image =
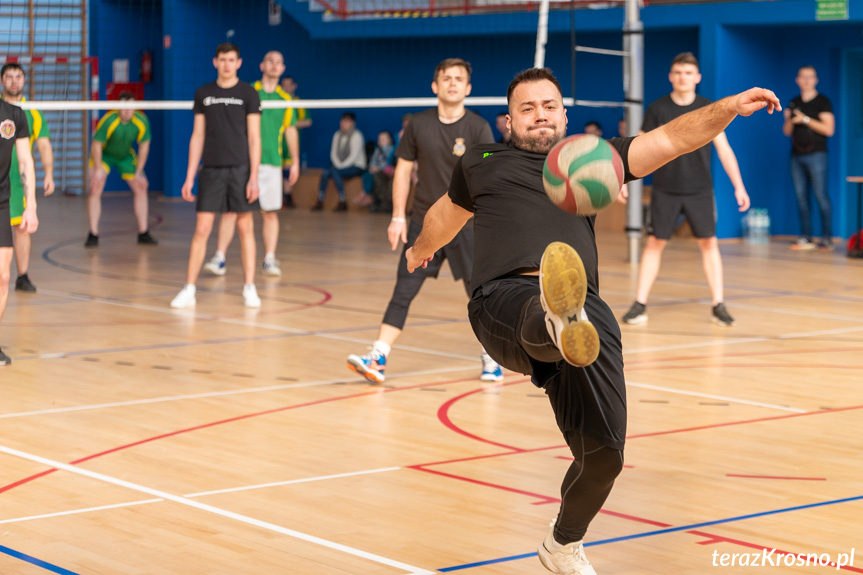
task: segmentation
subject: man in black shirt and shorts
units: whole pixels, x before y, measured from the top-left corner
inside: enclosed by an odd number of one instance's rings
[[[832,250],[832,212],[827,181],[828,169],[827,138],[833,136],[835,129],[835,118],[830,100],[816,90],[818,79],[815,67],[804,66],[798,69],[796,80],[801,93],[791,101],[784,113],[783,133],[792,138],[791,169],[801,220],[801,235],[789,248],[796,250],[810,250],[816,248],[827,251]],[[809,192],[810,183],[818,204],[821,216],[821,238],[816,245],[813,240]]]
[[[722,262],[716,235],[716,206],[710,167],[711,157],[709,144],[676,159],[656,171],[653,177],[650,208],[651,222],[648,231],[648,238],[640,264],[635,302],[622,318],[624,324],[647,324],[646,304],[650,291],[659,271],[662,254],[677,225],[679,216],[685,216],[691,227],[701,252],[703,267],[712,298],[712,321],[718,325],[731,326],[735,323],[724,303]],[[646,112],[641,133],[647,132],[691,111],[709,105],[711,101],[696,94],[696,87],[701,79],[697,60],[692,53],[686,52],[674,57],[669,75],[673,91],[649,106]],[[719,159],[734,187],[735,199],[741,212],[749,210],[750,200],[742,180],[736,157],[723,131],[713,139]]]
[[[464,108],[464,99],[470,92],[471,65],[462,59],[453,58],[442,61],[435,69],[431,90],[438,96],[438,107],[414,114],[405,128],[395,154],[398,160],[393,179],[393,217],[387,231],[392,250],[397,248],[400,240],[408,248],[422,230],[423,218],[430,206],[446,192],[453,166],[474,144],[494,142],[489,124],[477,114]],[[397,272],[396,286],[370,353],[362,356],[352,354],[347,357],[347,367],[373,383],[382,383],[388,354],[404,327],[409,307],[427,278],[437,276],[444,259],[448,260],[455,280],[462,279],[469,295],[474,244],[472,226],[466,226],[438,255],[433,264],[419,274],[407,274],[403,250]],[[503,381],[502,369],[483,351],[481,381]],[[419,164],[419,176],[409,226],[406,217],[406,204],[410,188],[411,176],[415,162]]]
[[[196,226],[191,245],[186,284],[171,303],[171,308],[184,308],[196,305],[196,282],[205,257],[207,242],[211,232],[216,213],[237,212],[237,230],[240,237],[244,277],[243,297],[246,307],[258,308],[261,304],[254,284],[256,248],[254,234],[252,212],[257,206],[258,189],[257,180],[261,156],[260,120],[261,108],[259,95],[252,86],[239,80],[236,74],[242,63],[237,46],[226,42],[217,47],[213,63],[218,72],[218,79],[197,89],[194,101],[194,126],[190,142],[187,176],[181,192],[186,201],[195,201],[192,191],[199,163],[204,161],[200,174]]]
[[[530,375],[533,383],[548,393],[557,422],[574,457],[561,487],[561,508],[538,552],[541,562],[551,572],[572,575],[596,575],[584,553],[582,541],[591,520],[600,510],[622,468],[626,425],[626,403],[620,330],[608,305],[599,297],[594,218],[569,214],[557,208],[543,191],[543,164],[550,149],[566,135],[566,116],[559,84],[549,70],[536,68],[521,72],[511,83],[507,93],[512,144],[477,145],[468,150],[455,166],[448,192],[426,214],[421,235],[405,255],[409,271],[432,264],[437,250],[449,241],[473,216],[476,240],[469,317],[477,337],[495,360],[508,369]],[[626,180],[643,177],[674,158],[706,144],[722,132],[737,114],[748,115],[763,108],[779,109],[779,101],[771,91],[755,88],[690,113],[636,138],[614,138],[608,141],[621,153]]]
[[[13,153],[17,155],[21,181],[26,201],[19,228],[22,233],[29,234],[36,232],[38,225],[36,210],[34,163],[30,146],[30,132],[25,112],[17,106],[8,103],[0,99],[0,319],[1,321],[8,299],[11,263],[13,255],[13,235],[10,223],[10,199],[11,193],[10,170]],[[8,365],[12,361],[0,349],[0,366]]]

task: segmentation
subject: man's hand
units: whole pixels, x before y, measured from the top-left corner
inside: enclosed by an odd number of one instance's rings
[[[137,174],[133,177],[133,181],[137,184],[139,184],[145,188],[145,189],[149,187],[149,183],[146,175],[142,172],[143,173]]]
[[[20,231],[27,234],[32,234],[36,232],[38,228],[38,219],[35,206],[27,206],[22,215],[21,222],[19,226]]]
[[[793,124],[797,125],[798,124],[802,124],[806,123],[805,120],[807,116],[802,112],[798,109],[793,109],[789,118],[789,121]]]
[[[616,200],[616,202],[623,204],[627,204],[628,198],[628,188],[627,184],[623,184]]]
[[[734,190],[735,198],[739,207],[739,212],[744,212],[748,210],[751,204],[750,202],[750,198],[745,188],[741,187]]]
[[[406,251],[407,267],[408,271],[412,273],[416,269],[420,266],[425,269],[434,256],[433,254],[427,258],[419,258],[414,252],[413,246]]]
[[[257,200],[259,195],[259,191],[258,186],[257,179],[250,178],[247,184],[246,189],[246,195],[247,199],[250,204]]]
[[[194,180],[186,180],[183,185],[181,191],[183,199],[189,202],[195,201],[195,197],[193,194]]]
[[[738,115],[745,116],[749,116],[755,112],[762,109],[767,108],[768,113],[772,114],[774,110],[782,111],[781,103],[773,91],[760,88],[752,88],[732,98],[734,109]]]
[[[50,196],[55,190],[55,184],[53,176],[46,175],[43,181],[44,196]]]
[[[300,175],[300,165],[296,162],[292,162],[289,168],[289,173],[288,184],[291,186],[295,185]]]
[[[394,218],[390,223],[387,230],[388,238],[391,245],[391,249],[395,251],[399,244],[399,240],[403,243],[407,243],[407,221],[398,221]]]

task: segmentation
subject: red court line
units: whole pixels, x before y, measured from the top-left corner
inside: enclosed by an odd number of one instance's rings
[[[374,395],[464,382],[476,380],[472,377],[439,382],[420,384],[395,388],[375,389],[371,391],[321,399],[300,404],[281,407],[243,415],[195,426],[155,436],[131,443],[119,446],[72,461],[69,465],[75,465],[110,454],[155,441],[195,431],[265,415],[306,407],[344,400]],[[2,493],[57,471],[56,467],[25,478],[8,485],[0,487],[0,493]]]
[[[701,360],[705,359],[710,360],[722,359],[735,357],[739,358],[746,357],[771,356],[799,355],[808,354],[820,354],[827,353],[822,349],[817,350],[774,351],[743,352],[735,353],[724,353],[720,355],[704,355],[680,356],[665,358],[659,358],[626,360],[627,366],[634,364],[639,365],[655,363],[665,363],[677,361],[682,361]],[[834,348],[829,351],[829,353],[840,352],[863,351],[863,347]]]
[[[507,449],[516,452],[524,451],[522,449],[485,439],[466,431],[453,423],[449,416],[449,410],[455,403],[466,397],[484,392],[488,388],[480,388],[452,398],[443,404],[439,409],[437,415],[442,424],[449,429],[459,434],[474,440]],[[498,385],[494,387],[501,387],[523,383],[530,378],[523,378],[518,380]]]
[[[826,481],[826,478],[800,477],[771,476],[761,475],[732,474],[731,474],[726,474],[727,477],[742,478],[764,479],[777,480],[790,480],[813,481]]]
[[[450,478],[474,484],[527,496],[537,499],[539,499],[532,504],[539,505],[553,503],[560,503],[560,499],[554,498],[539,494],[491,483],[439,471],[435,470],[427,469],[421,466],[408,466],[409,468]]]

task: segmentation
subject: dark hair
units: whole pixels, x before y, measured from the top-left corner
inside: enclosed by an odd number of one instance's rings
[[[804,65],[800,67],[799,66],[797,73],[800,74],[800,72],[806,69],[811,69],[816,75],[817,77],[817,72],[814,66],[812,65]]]
[[[0,78],[4,77],[8,70],[19,70],[26,78],[26,73],[20,64],[16,62],[10,62],[3,65],[0,69]]]
[[[433,79],[433,81],[437,81],[439,74],[452,67],[462,67],[466,70],[468,83],[470,79],[472,71],[471,65],[466,61],[460,58],[449,58],[440,62],[435,69]]]
[[[508,111],[500,111],[496,116],[496,118],[499,117],[508,115]]]
[[[232,52],[236,52],[238,59],[240,56],[240,51],[238,47],[234,44],[230,42],[225,42],[220,44],[216,48],[215,52],[215,56],[217,59],[220,54]]]
[[[355,113],[351,112],[344,112],[341,117],[341,119],[349,119],[355,122],[356,122],[356,117]]]
[[[690,64],[700,69],[698,61],[694,54],[691,52],[685,52],[677,55],[672,61],[671,65],[672,67],[677,64]]]
[[[507,94],[507,103],[510,107],[512,94],[517,86],[523,83],[531,83],[546,80],[551,82],[562,96],[562,91],[559,82],[549,68],[531,68],[522,71],[515,76],[508,87]]]
[[[124,100],[133,100],[135,99],[134,94],[130,91],[126,90],[128,91],[123,91],[119,94],[118,99],[119,100],[123,101]]]

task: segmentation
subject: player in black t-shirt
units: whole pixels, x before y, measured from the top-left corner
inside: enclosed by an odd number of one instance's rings
[[[582,540],[593,517],[599,512],[622,468],[626,423],[626,403],[620,330],[611,310],[599,296],[594,217],[571,215],[557,208],[543,191],[542,170],[548,151],[566,135],[566,115],[558,82],[548,69],[530,69],[516,76],[507,92],[512,143],[472,146],[455,167],[448,191],[426,214],[421,233],[406,255],[409,271],[432,264],[436,250],[447,243],[473,216],[476,241],[472,283],[474,291],[468,309],[472,327],[490,355],[506,368],[530,375],[533,383],[547,391],[557,422],[574,457],[561,487],[561,508],[538,552],[541,562],[554,573],[596,575],[583,553]],[[748,115],[763,108],[781,109],[773,92],[755,88],[692,112],[636,138],[615,138],[609,141],[621,154],[627,180],[643,177],[678,156],[701,147],[718,136],[737,114]]]
[[[392,250],[397,248],[400,240],[405,244],[398,267],[396,285],[370,353],[361,356],[352,354],[347,357],[347,367],[373,383],[383,383],[388,353],[404,327],[409,307],[427,277],[436,277],[444,260],[448,259],[455,280],[462,279],[469,295],[473,254],[473,229],[467,226],[439,253],[435,263],[420,274],[407,274],[404,252],[420,233],[424,216],[429,207],[445,194],[453,166],[474,144],[494,142],[489,124],[477,114],[464,108],[464,99],[470,92],[470,64],[460,59],[446,59],[436,67],[432,89],[438,98],[438,107],[414,114],[406,126],[395,154],[398,160],[393,179],[393,217],[387,231]],[[482,350],[482,381],[503,381],[502,369]],[[418,162],[418,179],[410,222],[406,218],[406,206],[413,167]]]
[[[710,148],[709,144],[666,164],[654,173],[650,207],[651,222],[648,231],[648,237],[640,263],[635,302],[621,320],[628,324],[647,324],[646,304],[649,294],[658,274],[664,249],[682,214],[688,220],[701,252],[703,267],[712,298],[712,322],[731,327],[735,322],[724,305],[723,270],[716,232],[716,204],[710,167]],[[673,91],[649,106],[645,114],[642,133],[649,131],[691,111],[709,105],[711,101],[696,94],[696,87],[701,79],[697,60],[692,53],[686,51],[673,59],[669,76]],[[742,180],[736,157],[723,131],[713,139],[717,154],[734,188],[735,198],[741,212],[749,210],[750,200]]]
[[[10,223],[10,197],[11,193],[10,170],[13,152],[17,155],[22,185],[26,200],[26,206],[22,215],[19,228],[22,233],[31,234],[37,231],[38,225],[36,210],[35,185],[35,169],[29,141],[30,133],[25,112],[17,106],[8,103],[0,99],[0,321],[5,310],[8,297],[11,263],[13,255],[13,235]],[[0,349],[0,366],[8,365],[12,361]]]
[[[238,79],[237,72],[242,64],[238,47],[226,42],[217,47],[213,63],[218,73],[217,81],[200,87],[196,92],[194,102],[194,125],[189,147],[189,156],[186,180],[182,188],[182,197],[188,201],[196,201],[192,193],[199,163],[202,163],[199,179],[196,226],[191,245],[185,286],[170,304],[172,308],[184,308],[196,305],[196,282],[206,254],[207,241],[211,233],[216,213],[237,212],[237,231],[240,238],[244,277],[243,297],[246,307],[258,308],[261,304],[254,283],[256,249],[253,225],[252,211],[257,206],[258,190],[257,179],[261,156],[260,120],[261,116],[260,96],[252,86]]]
[[[798,71],[796,82],[802,92],[791,101],[784,113],[783,133],[792,137],[791,170],[801,218],[801,236],[789,247],[796,250],[820,249],[830,251],[832,247],[831,203],[827,186],[828,163],[827,148],[827,138],[833,136],[835,129],[835,119],[829,99],[816,90],[818,80],[815,68],[811,66],[803,66]],[[821,239],[816,245],[813,241],[812,226],[810,218],[809,189],[810,183],[818,204],[821,216]]]

